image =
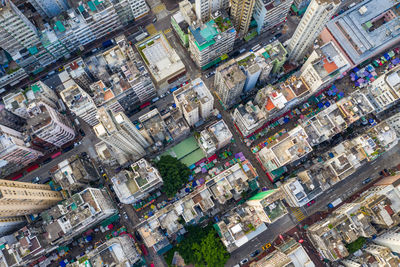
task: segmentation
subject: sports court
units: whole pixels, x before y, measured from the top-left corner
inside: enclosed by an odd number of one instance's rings
[[[161,155],[170,155],[177,158],[179,160],[187,166],[191,166],[205,157],[203,150],[199,147],[197,142],[195,138],[191,136],[173,147],[169,149]]]

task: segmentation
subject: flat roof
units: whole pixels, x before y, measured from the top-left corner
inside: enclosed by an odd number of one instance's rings
[[[327,23],[327,28],[354,63],[357,64],[374,55],[380,48],[391,45],[400,40],[400,23],[399,10],[395,1],[389,0],[367,0],[360,3]]]
[[[165,79],[170,77],[175,74],[181,72],[185,70],[185,66],[179,56],[176,52],[170,45],[164,35],[164,34],[160,32],[156,34],[151,36],[143,41],[136,44],[136,48],[138,49],[139,53],[148,67],[151,73],[157,82]]]

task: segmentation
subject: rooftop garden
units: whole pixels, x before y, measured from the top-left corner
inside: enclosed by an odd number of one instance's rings
[[[247,66],[248,62],[256,57],[255,56],[254,54],[250,54],[250,55],[238,61],[238,64],[241,66]]]
[[[232,27],[232,24],[229,18],[222,18],[222,16],[219,16],[214,20],[218,28],[221,32],[223,32]]]

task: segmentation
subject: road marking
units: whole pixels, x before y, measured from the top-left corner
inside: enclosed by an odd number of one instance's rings
[[[146,31],[150,34],[148,35],[152,35],[156,33],[157,31],[154,25],[155,24],[150,24],[146,26]]]
[[[297,208],[290,207],[290,209],[292,213],[298,222],[299,222],[305,219],[306,217],[303,213],[300,208],[297,207]]]
[[[153,8],[153,12],[157,14],[161,12],[166,9],[166,8],[164,4],[160,4],[158,5]]]

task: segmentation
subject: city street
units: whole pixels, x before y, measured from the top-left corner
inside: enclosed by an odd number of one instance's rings
[[[340,197],[344,200],[356,192],[366,186],[362,184],[363,180],[369,177],[373,178],[375,180],[379,176],[379,172],[384,169],[393,167],[400,163],[400,144],[397,144],[394,148],[388,151],[374,161],[368,162],[360,168],[353,174],[336,184],[322,195],[321,195],[315,199],[316,203],[309,207],[302,208],[301,211],[307,217],[319,211],[323,211],[327,209],[327,204]],[[257,249],[261,249],[261,247],[267,243],[271,243],[278,235],[286,232],[300,223],[294,214],[290,212],[273,224],[269,225],[267,230],[254,239],[244,245],[232,253],[230,259],[225,266],[230,267],[238,263],[242,259],[247,257],[248,259],[250,253]]]

